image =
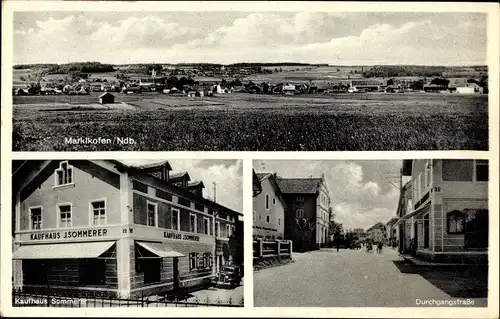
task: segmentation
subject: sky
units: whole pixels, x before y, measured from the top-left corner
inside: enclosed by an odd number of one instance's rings
[[[253,163],[254,171],[259,172],[275,172],[283,178],[304,177],[320,177],[324,173],[327,187],[330,193],[331,205],[336,221],[342,223],[344,229],[359,228],[367,229],[378,222],[387,223],[396,213],[399,195],[399,191],[397,187],[399,182],[397,177],[403,161],[385,160],[381,161],[367,160],[350,161],[328,160],[317,161],[313,160],[290,160],[286,161],[278,160],[270,160],[262,161],[258,160]]]
[[[133,12],[59,11],[55,12],[19,11],[14,13],[13,64],[38,63],[62,63],[82,61],[93,61],[116,64],[139,63],[216,63],[227,64],[239,62],[283,62],[324,63],[338,65],[409,64],[444,65],[486,64],[487,25],[485,13],[409,12],[227,12]]]
[[[214,193],[213,182],[216,183],[216,202],[238,212],[243,213],[242,164],[242,160],[196,160],[190,159],[188,160],[168,160],[172,168],[172,172],[176,172],[187,171],[192,181],[197,180],[202,180],[205,186],[204,196],[208,196],[213,199]],[[122,160],[125,164],[136,165],[150,164],[156,162],[161,162],[161,160]]]

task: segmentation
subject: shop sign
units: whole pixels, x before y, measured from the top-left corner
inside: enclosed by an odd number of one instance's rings
[[[104,237],[108,236],[108,229],[104,228],[97,229],[77,230],[61,231],[34,233],[30,233],[30,240],[49,240],[64,239],[83,238]]]
[[[200,241],[200,237],[196,235],[187,234],[183,234],[170,232],[164,232],[164,237],[168,239],[173,239],[191,241]]]

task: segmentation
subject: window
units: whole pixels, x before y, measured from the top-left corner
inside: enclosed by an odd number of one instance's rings
[[[39,207],[32,207],[30,208],[31,228],[32,230],[41,229],[42,227],[42,208],[41,206]]]
[[[218,221],[217,220],[215,225],[216,227],[216,235],[217,237],[221,237],[220,234],[220,222]]]
[[[210,223],[209,218],[206,217],[205,216],[203,220],[204,234],[209,235],[210,233]]]
[[[197,268],[200,269],[204,268],[204,261],[202,257],[200,259],[199,253],[196,253],[197,264]]]
[[[56,186],[68,185],[73,183],[73,166],[69,165],[67,161],[63,162],[61,162],[59,168],[55,170],[56,180]]]
[[[72,211],[71,204],[66,204],[62,205],[58,205],[59,214],[60,222],[59,227],[62,228],[71,227],[72,225]]]
[[[147,225],[149,226],[153,226],[153,227],[157,226],[157,204],[148,202],[147,205]]]
[[[431,173],[431,166],[430,162],[427,162],[426,164],[425,183],[427,189],[430,185]]]
[[[443,160],[442,165],[442,181],[473,181],[473,160]]]
[[[79,284],[83,286],[88,285],[92,286],[97,285],[101,286],[106,284],[106,267],[104,259],[99,259],[93,258],[95,259],[84,259],[80,260],[79,269]]]
[[[235,226],[233,225],[231,225],[231,234],[234,235],[235,231]]]
[[[489,231],[488,222],[488,210],[483,209],[475,210],[471,209],[467,209],[463,211],[466,215],[465,233],[464,244],[465,248],[467,249],[488,248],[488,235]]]
[[[296,202],[298,202],[303,203],[304,201],[304,197],[300,196],[298,197],[296,197]]]
[[[257,220],[256,219],[256,213],[257,212],[253,211],[253,221]]]
[[[278,221],[278,225],[280,225],[280,223],[281,219],[279,217]]]
[[[145,284],[152,283],[156,283],[160,282],[161,276],[161,270],[162,258],[145,258],[140,261],[141,263],[141,268],[144,275],[144,282]]]
[[[296,217],[298,218],[302,218],[304,217],[304,213],[303,209],[297,209],[296,212]]]
[[[276,205],[276,198],[273,197],[272,203],[274,204],[272,205]]]
[[[228,239],[231,235],[231,230],[230,225],[226,225],[226,232]]]
[[[196,253],[190,253],[189,256],[189,268],[191,272],[194,269],[196,269],[197,262],[196,258],[196,256],[197,258]]]
[[[465,230],[465,215],[462,211],[454,210],[456,211],[452,211],[447,214],[447,232],[450,234],[463,234]]]
[[[488,181],[488,160],[476,160],[475,163],[476,172],[475,177],[476,175],[476,181]]]
[[[175,208],[172,208],[171,210],[172,214],[171,219],[172,229],[175,230],[180,230],[180,210]]]
[[[266,217],[266,222],[269,223],[270,223],[270,217],[268,214]]]
[[[265,199],[265,207],[268,211],[270,207],[269,206],[269,196],[270,195],[266,194]]]
[[[197,218],[196,214],[190,213],[190,232],[196,233],[197,231]]]
[[[93,225],[105,225],[106,223],[106,213],[105,202],[106,201],[102,200],[101,201],[97,201],[91,202],[92,226]]]

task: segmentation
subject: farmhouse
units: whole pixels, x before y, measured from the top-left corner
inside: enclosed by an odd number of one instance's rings
[[[203,197],[202,192],[203,182],[188,183],[189,175],[185,173],[173,175],[168,161],[151,165],[135,166],[112,160],[36,160],[23,162],[13,174],[13,219],[14,223],[13,286],[36,291],[39,287],[49,287],[53,293],[73,294],[78,296],[86,292],[98,293],[107,296],[132,297],[184,290],[195,290],[205,286],[213,276],[217,268],[233,261],[228,253],[230,240],[241,242],[242,227],[241,214]]]
[[[435,160],[420,159],[411,161],[405,160],[403,174],[410,174],[412,180],[403,188],[398,209],[400,218],[395,225],[400,225],[400,251],[414,256],[419,259],[437,262],[466,263],[488,263],[488,161],[484,160],[457,160],[453,159]]]
[[[138,94],[142,93],[142,91],[141,87],[125,87],[124,86],[123,93],[128,94]]]
[[[388,86],[385,80],[368,80],[364,79],[362,80],[351,80],[349,84],[351,88],[354,88],[354,91],[377,91],[382,87]]]
[[[112,94],[107,92],[102,94],[99,97],[99,103],[102,104],[107,104],[114,103],[115,101],[115,96]]]
[[[296,91],[296,86],[294,85],[287,84],[282,87],[282,92],[287,95],[294,95]]]

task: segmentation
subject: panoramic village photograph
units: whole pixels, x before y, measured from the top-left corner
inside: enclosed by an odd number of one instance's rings
[[[242,160],[175,160],[16,160],[12,162],[13,191],[12,196],[12,307],[65,307],[78,308],[101,307],[243,307],[244,299],[242,185]]]
[[[410,160],[254,160],[253,165],[253,257],[254,307],[488,307],[488,181],[488,160],[458,159],[414,159]]]
[[[488,150],[488,114],[487,15],[483,12],[281,12],[215,11],[172,12],[16,11],[13,16],[13,118],[12,147],[15,151],[337,151],[446,150]]]

